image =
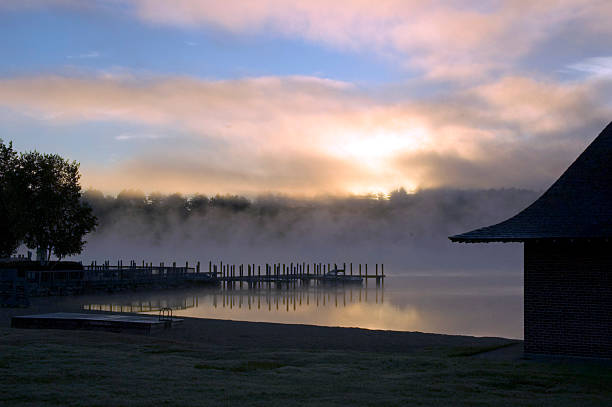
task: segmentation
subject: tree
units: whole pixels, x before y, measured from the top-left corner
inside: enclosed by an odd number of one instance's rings
[[[0,258],[10,257],[16,250],[22,242],[25,232],[24,218],[22,215],[24,203],[23,188],[17,175],[19,167],[19,158],[17,152],[13,151],[12,143],[5,145],[0,138],[0,250]]]
[[[201,194],[195,194],[188,202],[188,208],[191,214],[196,213],[202,215],[206,213],[207,209],[210,204],[210,200],[205,196]]]
[[[91,208],[82,198],[80,181],[79,164],[75,161],[71,162],[55,154],[42,154],[35,151],[20,155],[20,165],[17,175],[22,181],[25,186],[24,195],[26,200],[25,215],[26,220],[24,242],[30,248],[35,248],[44,254],[48,261],[53,253],[59,260],[67,256],[81,253],[85,243],[84,236],[95,229],[97,222]]]

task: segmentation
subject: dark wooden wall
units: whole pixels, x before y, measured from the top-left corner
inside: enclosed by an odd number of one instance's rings
[[[558,354],[565,355],[612,358],[612,243],[603,241],[544,241],[525,242],[524,317],[525,352],[535,354]]]

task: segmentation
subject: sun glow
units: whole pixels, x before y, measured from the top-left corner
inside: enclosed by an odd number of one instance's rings
[[[366,165],[375,169],[385,167],[385,162],[395,156],[404,152],[414,151],[424,147],[426,143],[427,137],[425,130],[416,128],[405,132],[381,130],[377,132],[365,134],[355,134],[343,139],[342,144],[336,145],[332,150],[333,154],[344,158],[355,159],[359,160],[361,164]]]
[[[416,180],[412,179],[411,174],[406,174],[399,172],[394,164],[396,158],[402,154],[413,152],[426,148],[429,138],[425,128],[412,128],[408,130],[395,129],[391,130],[384,129],[366,133],[354,132],[349,132],[343,137],[337,137],[334,144],[326,148],[329,154],[349,162],[353,165],[364,168],[369,176],[356,182],[348,183],[345,188],[352,194],[378,196],[403,186],[408,191],[415,191],[418,187]]]

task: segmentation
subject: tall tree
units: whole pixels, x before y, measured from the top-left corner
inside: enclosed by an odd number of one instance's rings
[[[27,202],[26,209],[27,217],[26,231],[24,241],[28,247],[37,249],[44,254],[48,261],[53,253],[59,260],[67,256],[81,253],[85,243],[84,236],[95,229],[97,222],[89,205],[81,199],[82,195],[80,182],[79,164],[75,161],[71,162],[55,154],[43,154],[36,152],[29,152],[21,155],[20,160],[21,164],[18,175],[26,185],[25,195]]]
[[[24,189],[17,174],[19,169],[20,161],[17,152],[13,151],[12,143],[5,145],[0,138],[0,250],[0,258],[10,257],[22,242],[25,232],[23,210],[24,212]]]

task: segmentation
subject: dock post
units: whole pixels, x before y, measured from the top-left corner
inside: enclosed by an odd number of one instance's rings
[[[377,286],[381,283],[380,282],[378,274],[378,263],[376,263],[376,284]]]
[[[200,273],[200,261],[197,262],[196,271],[198,273]]]
[[[213,272],[212,271],[212,263],[209,259],[209,273]]]
[[[353,275],[353,271],[352,262],[350,264],[350,273],[351,277]]]

